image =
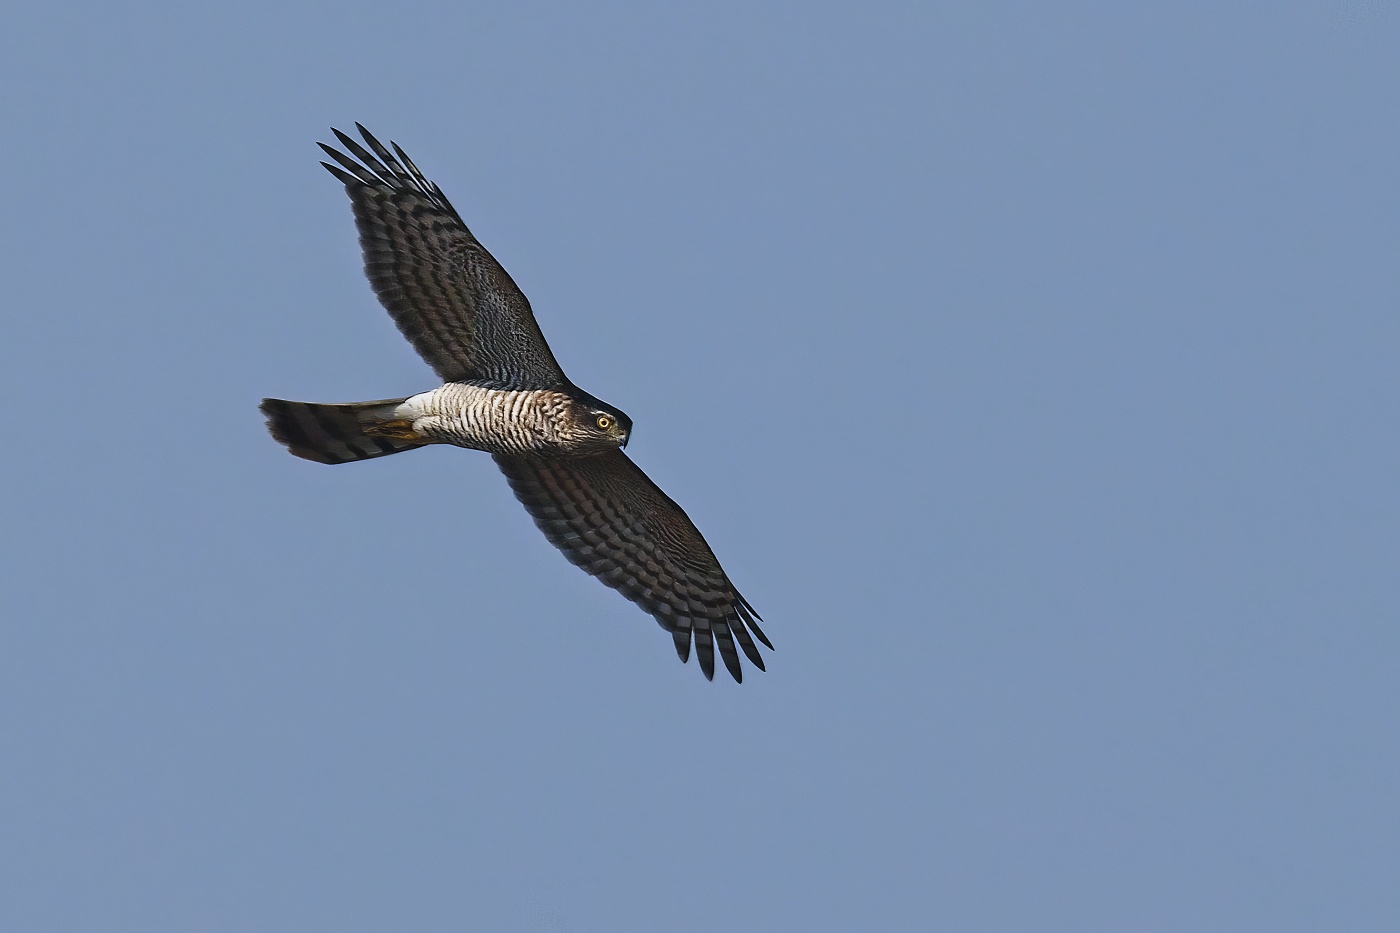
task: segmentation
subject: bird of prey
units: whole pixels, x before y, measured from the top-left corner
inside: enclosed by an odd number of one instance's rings
[[[633,426],[627,414],[575,386],[559,367],[520,288],[472,234],[436,184],[431,183],[397,144],[388,149],[358,123],[365,145],[333,129],[345,152],[320,143],[333,162],[321,163],[344,185],[351,202],[370,284],[405,338],[445,383],[412,397],[353,403],[317,404],[268,398],[260,404],[271,435],[297,457],[328,464],[367,460],[436,443],[488,451],[539,528],[567,559],[650,613],[670,635],[682,663],[688,660],[692,642],[704,677],[713,679],[715,648],[734,681],[742,681],[739,650],[760,670],[766,669],[753,638],[772,648],[751,605],[735,589],[697,528],[681,508],[623,453]]]

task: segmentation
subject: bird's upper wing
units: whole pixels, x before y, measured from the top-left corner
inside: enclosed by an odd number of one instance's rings
[[[408,341],[445,381],[481,379],[512,387],[550,388],[567,382],[533,316],[528,300],[501,266],[473,236],[437,185],[429,181],[395,143],[392,152],[357,123],[368,150],[337,129],[334,133],[350,155],[321,143],[321,147],[338,164],[322,163],[348,190],[360,236],[366,274],[376,294]]]
[[[692,631],[700,665],[706,678],[713,678],[715,645],[734,680],[743,680],[735,642],[760,671],[765,667],[749,631],[771,649],[772,645],[757,624],[758,616],[731,584],[705,540],[681,508],[661,490],[619,449],[595,457],[550,459],[494,455],[514,491],[546,536],[569,560],[636,603],[673,635],[681,661],[688,660]]]

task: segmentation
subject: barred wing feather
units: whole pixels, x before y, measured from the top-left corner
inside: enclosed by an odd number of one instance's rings
[[[551,459],[494,455],[515,493],[547,538],[571,561],[651,614],[673,636],[680,660],[688,660],[692,636],[700,666],[707,679],[713,677],[715,648],[735,681],[743,681],[737,646],[760,671],[766,669],[753,639],[773,647],[758,625],[759,617],[731,584],[707,543],[683,510],[619,449],[592,457]]]
[[[396,144],[390,150],[357,123],[368,149],[337,129],[336,136],[349,155],[323,143],[321,147],[337,164],[321,163],[344,184],[351,200],[370,284],[406,339],[445,381],[485,380],[513,388],[553,388],[567,383],[535,320],[529,302],[504,269],[475,238],[436,184],[431,183]]]

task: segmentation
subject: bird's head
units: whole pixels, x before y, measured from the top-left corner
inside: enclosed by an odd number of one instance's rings
[[[604,450],[626,446],[632,430],[632,419],[620,410],[585,393],[579,393],[572,410],[575,437],[582,447]]]

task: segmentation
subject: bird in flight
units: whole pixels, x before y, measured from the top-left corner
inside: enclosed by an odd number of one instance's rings
[[[570,561],[637,604],[671,634],[681,662],[688,661],[692,642],[704,677],[713,679],[715,648],[733,679],[742,682],[739,649],[759,671],[766,668],[753,638],[772,648],[751,605],[738,593],[689,516],[623,453],[633,425],[627,414],[573,385],[555,360],[523,294],[507,273],[476,239],[436,184],[430,182],[396,143],[389,150],[358,123],[365,145],[333,129],[345,152],[320,143],[333,162],[321,163],[344,185],[351,202],[370,284],[405,338],[445,383],[412,397],[352,403],[319,404],[267,398],[260,406],[272,436],[298,458],[332,464],[372,459],[432,444],[449,444],[491,453],[515,494],[551,543]]]

